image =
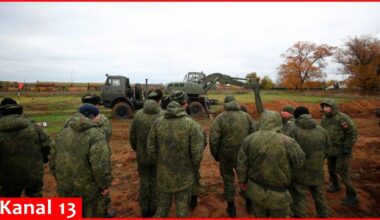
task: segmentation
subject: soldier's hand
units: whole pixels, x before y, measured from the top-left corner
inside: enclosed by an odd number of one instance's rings
[[[247,183],[241,183],[239,184],[241,189],[245,191],[247,191],[247,187],[248,189]]]
[[[220,161],[219,156],[217,154],[215,157],[214,155],[214,159],[218,162]]]
[[[109,193],[109,189],[103,189],[105,190],[101,190],[101,195],[105,196],[106,195]]]

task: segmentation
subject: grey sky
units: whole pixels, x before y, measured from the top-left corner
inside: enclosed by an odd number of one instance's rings
[[[260,76],[268,75],[274,80],[277,76],[277,68],[284,60],[279,56],[298,41],[310,41],[318,44],[325,43],[334,46],[341,46],[344,40],[351,36],[358,36],[371,33],[380,38],[380,3],[374,3],[217,3],[147,3],[0,3],[0,80],[23,81],[56,81],[101,82],[105,80],[105,73],[126,75],[134,82],[144,82],[145,77],[155,83],[164,83],[181,80],[188,71],[203,71],[207,73],[219,72],[242,77],[255,70]],[[337,79],[337,64],[331,64],[326,70],[330,78]]]

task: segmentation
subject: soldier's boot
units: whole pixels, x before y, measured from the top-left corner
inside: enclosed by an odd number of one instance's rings
[[[192,208],[192,210],[196,208],[198,201],[198,196],[197,195],[193,195],[191,198],[190,205],[189,206],[191,210]]]
[[[151,216],[151,215],[150,211],[142,211],[141,214],[142,218],[150,218]]]
[[[352,191],[347,191],[347,193],[345,194],[347,194],[346,198],[342,200],[342,204],[346,206],[356,206],[358,203],[359,202],[357,196],[356,192]]]
[[[114,218],[116,215],[116,211],[112,209],[108,209],[106,212],[105,218]]]
[[[340,191],[340,187],[338,181],[332,181],[328,187],[326,191],[330,193],[334,193]]]
[[[236,218],[236,208],[234,202],[228,202],[227,212],[230,217],[232,218]]]
[[[154,216],[156,212],[156,208],[153,208],[149,210],[149,218],[152,218]]]
[[[252,201],[250,199],[246,199],[246,211],[248,214],[252,214],[253,210]]]

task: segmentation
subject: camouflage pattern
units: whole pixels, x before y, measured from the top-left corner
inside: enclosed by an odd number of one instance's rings
[[[201,127],[190,117],[186,113],[182,106],[173,100],[167,107],[164,116],[155,121],[152,127],[148,137],[147,155],[149,160],[157,163],[157,182],[159,194],[156,217],[165,217],[164,214],[168,212],[166,202],[163,202],[164,198],[160,198],[162,192],[174,195],[188,188],[191,189],[191,186],[194,182],[194,169],[199,166],[203,155],[204,138]],[[186,198],[174,196],[176,200]],[[181,212],[186,212],[185,210],[179,211],[177,207],[177,215]],[[176,203],[186,202],[188,205],[188,201],[176,201]]]
[[[282,134],[282,120],[279,112],[269,111],[264,111],[261,116],[259,131],[248,136],[244,141],[238,155],[237,169],[239,182],[243,184],[248,183],[247,194],[253,202],[255,217],[285,217],[289,215],[290,205],[292,202],[292,197],[287,189],[291,182],[292,174],[294,170],[302,167],[305,159],[305,154],[297,142],[293,139]]]
[[[192,186],[192,188],[191,195],[194,196],[199,194],[199,191],[201,187],[200,181],[201,177],[200,172],[200,164],[197,166],[195,166],[194,173],[194,182]],[[204,151],[207,145],[207,137],[206,133],[202,127],[202,129],[204,142],[204,147],[203,149]]]
[[[176,217],[179,218],[184,218],[188,216],[188,209],[191,196],[191,187],[188,187],[178,192],[172,193],[168,193],[161,190],[159,191],[158,198],[158,208],[155,217],[167,217],[172,203],[172,202],[173,197],[175,201],[176,213]]]
[[[0,122],[0,166],[1,170],[0,175],[0,184],[2,187],[2,192],[4,197],[20,197],[23,190],[25,190],[25,194],[30,197],[42,197],[43,175],[43,163],[48,162],[48,156],[50,152],[50,140],[47,134],[34,122],[20,115],[13,114],[11,115],[1,117]]]
[[[295,122],[294,117],[291,117],[291,118],[287,120],[283,120],[283,126],[282,133],[286,135],[289,135],[290,131],[292,130],[295,125]]]
[[[147,148],[147,140],[149,132],[154,121],[163,115],[163,112],[157,102],[153,100],[146,100],[144,103],[143,109],[139,110],[134,117],[130,130],[130,134],[129,134],[131,146],[134,151],[136,151],[137,155],[138,170],[140,178],[139,198],[139,202],[140,208],[142,213],[154,213],[156,209],[157,197],[156,170],[156,164],[149,160],[148,161]]]
[[[112,135],[112,127],[110,121],[105,115],[101,114],[100,115],[100,119],[97,123],[99,128],[100,127],[103,130],[106,136],[107,143],[108,142],[109,142]],[[76,117],[83,117],[81,116],[83,115],[78,112],[76,113],[65,121],[63,128],[67,128],[71,120]],[[88,105],[90,104],[86,104],[84,105]]]
[[[66,128],[65,128],[57,135],[51,156],[50,167],[51,172],[56,179],[57,183],[57,192],[60,197],[82,197],[83,201],[83,217],[104,217],[106,212],[105,196],[101,196],[101,191],[109,188],[112,180],[110,158],[111,153],[107,143],[105,135],[102,129],[100,129],[98,124],[83,116],[76,115],[79,117],[73,117]]]
[[[248,114],[240,110],[240,106],[234,99],[224,104],[225,111],[216,117],[210,129],[210,135],[209,140],[211,153],[216,160],[220,162],[219,166],[221,175],[224,183],[224,196],[228,202],[233,202],[235,193],[234,180],[234,168],[236,168],[237,158],[238,153],[244,138],[255,131],[256,131],[256,123]]]
[[[352,158],[352,150],[355,144],[357,137],[357,133],[355,124],[349,116],[340,112],[339,112],[336,101],[332,99],[327,99],[322,102],[320,106],[327,105],[332,107],[332,112],[324,115],[321,121],[321,126],[327,130],[330,136],[332,143],[332,150],[329,154],[328,159],[328,165],[330,180],[334,185],[338,185],[338,180],[337,173],[341,177],[342,181],[346,187],[347,194],[356,195],[356,192],[353,187],[349,174],[349,168],[350,158]]]
[[[332,146],[328,132],[323,128],[317,125],[315,121],[310,114],[303,114],[296,119],[294,128],[290,131],[289,136],[295,139],[301,147],[307,157],[302,168],[296,169],[293,173],[293,177],[292,186],[290,191],[292,195],[293,199],[292,209],[293,213],[296,217],[307,217],[306,208],[306,195],[309,190],[314,200],[318,217],[328,217],[329,212],[323,191],[324,171],[323,166],[328,153],[331,152]]]

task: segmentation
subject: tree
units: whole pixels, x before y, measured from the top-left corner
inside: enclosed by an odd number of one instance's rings
[[[380,80],[380,40],[376,38],[371,35],[363,35],[360,37],[348,38],[344,43],[343,48],[338,49],[335,55],[335,58],[338,63],[342,64],[343,68],[340,70],[344,74],[349,74],[348,82],[348,86],[352,88],[360,88],[365,93],[371,92],[379,88]]]
[[[313,43],[307,42],[297,42],[283,54],[281,56],[285,58],[285,62],[279,66],[279,74],[285,87],[290,88],[298,89],[302,92],[304,88],[304,83],[309,80],[319,80],[324,78],[327,75],[322,71],[326,66],[325,58],[331,56],[333,51],[335,48],[325,44],[317,45]]]
[[[257,74],[256,72],[250,72],[252,73],[248,73],[245,78],[248,79],[254,80],[258,83],[260,83],[260,78]]]
[[[274,84],[272,80],[269,76],[265,76],[261,79],[260,83],[260,87],[263,89],[269,89],[273,88],[273,84]]]

